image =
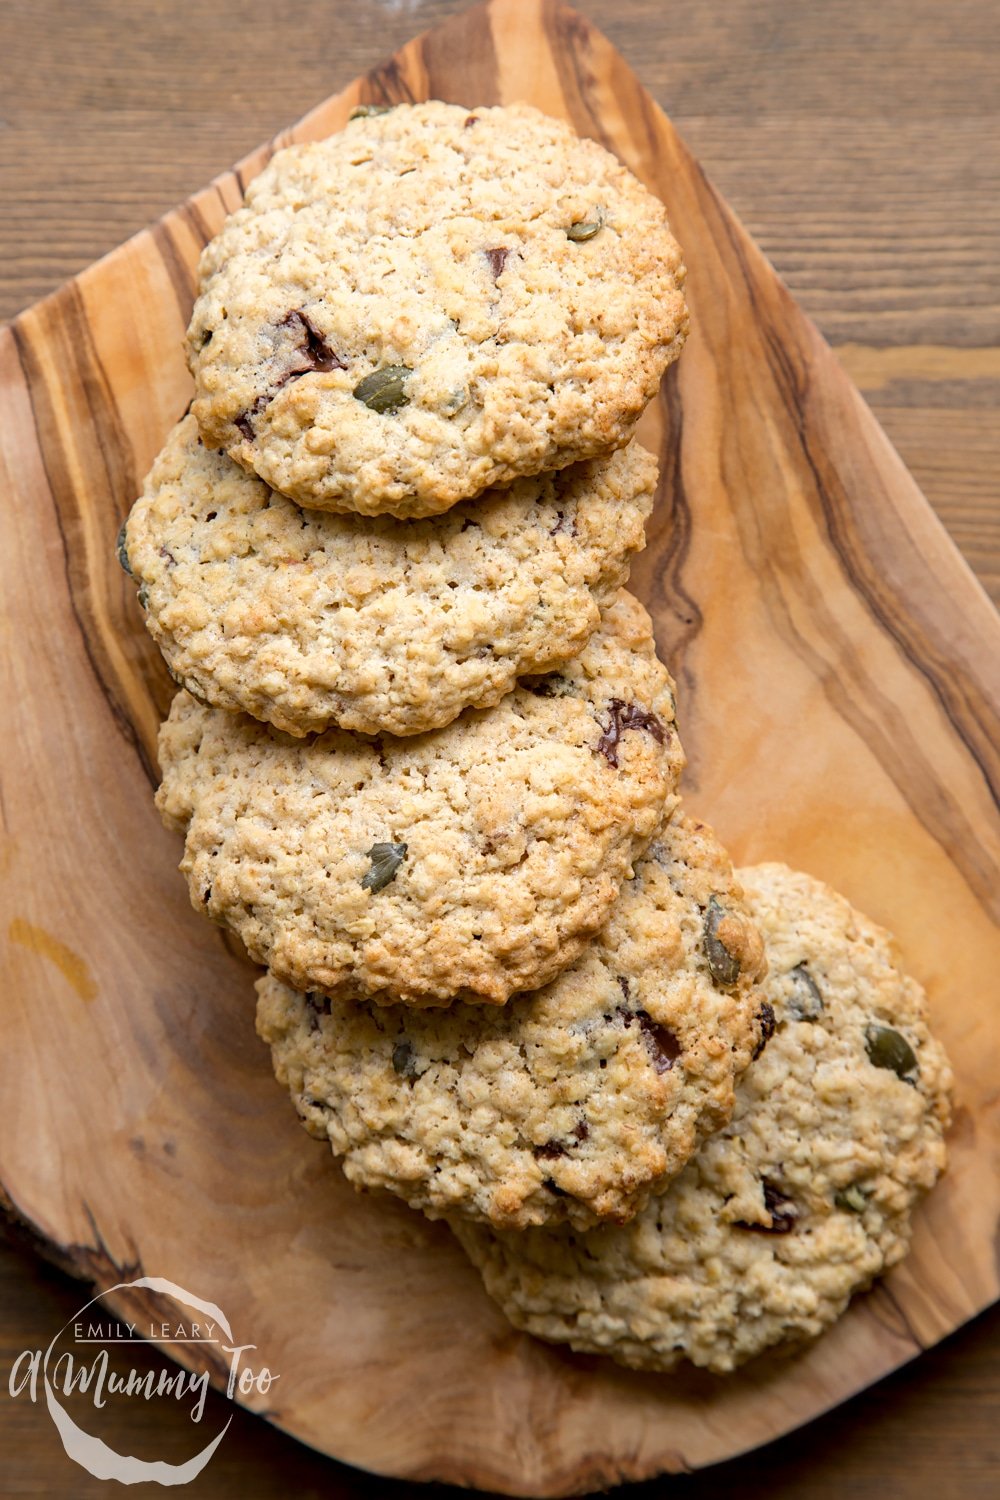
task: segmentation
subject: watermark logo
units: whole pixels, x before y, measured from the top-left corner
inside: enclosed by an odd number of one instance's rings
[[[228,1369],[226,1396],[266,1394],[278,1376],[265,1367],[254,1368],[249,1358],[256,1345],[235,1343],[227,1317],[216,1304],[198,1298],[164,1277],[142,1277],[110,1287],[103,1295],[138,1291],[165,1297],[191,1315],[155,1319],[142,1326],[109,1316],[95,1296],[63,1327],[45,1350],[24,1350],[14,1361],[7,1385],[12,1398],[27,1396],[33,1403],[43,1400],[68,1457],[96,1478],[128,1484],[151,1481],[167,1487],[188,1484],[205,1469],[229,1427],[233,1416],[198,1452],[180,1464],[121,1454],[79,1423],[64,1404],[70,1397],[86,1397],[99,1412],[111,1396],[144,1400],[169,1399],[186,1406],[192,1423],[202,1423],[209,1386],[209,1370],[192,1371],[180,1367],[142,1373],[134,1368],[125,1373],[111,1367],[108,1345],[132,1343],[137,1335],[149,1344],[178,1346],[213,1345],[215,1367]],[[74,1348],[58,1348],[67,1334]]]

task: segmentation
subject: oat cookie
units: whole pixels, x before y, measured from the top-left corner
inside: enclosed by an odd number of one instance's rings
[[[435,515],[491,486],[593,457],[623,445],[685,338],[684,269],[662,205],[605,149],[527,106],[474,109],[430,101],[355,120],[329,139],[281,150],[248,188],[246,202],[204,251],[187,347],[197,390],[193,409],[205,439],[305,507],[405,517]]]
[[[200,441],[194,416],[187,416],[171,434],[128,520],[122,544],[145,603],[147,624],[178,680],[219,708],[246,712],[298,736],[335,725],[358,732],[408,735],[447,724],[467,706],[492,706],[525,674],[548,672],[580,651],[627,576],[630,554],[641,547],[656,480],[656,461],[636,443],[609,456],[525,480],[423,522],[304,511]]]
[[[772,1345],[815,1336],[842,1314],[852,1294],[902,1258],[909,1243],[911,1209],[944,1168],[951,1074],[944,1052],[927,1030],[923,990],[900,971],[892,939],[822,883],[773,863],[738,872],[764,938],[770,970],[764,987],[775,1010],[776,1032],[739,1083],[732,1122],[706,1142],[678,1179],[629,1224],[576,1235],[566,1229],[510,1235],[455,1220],[455,1230],[484,1276],[486,1287],[518,1328],[638,1367],[667,1370],[683,1358],[722,1373]]]
[[[580,656],[555,673],[520,686],[489,710],[469,710],[443,729],[404,739],[363,739],[339,730],[298,741],[246,717],[201,705],[185,691],[178,695],[159,737],[163,781],[156,800],[166,824],[187,833],[183,863],[194,906],[238,932],[253,957],[296,988],[342,997],[430,1005],[456,999],[503,1003],[513,991],[541,986],[570,964],[606,919],[622,884],[675,798],[683,757],[675,729],[672,684],[654,653],[649,616],[623,591]]]
[[[512,1229],[566,1220],[578,1227],[629,1217],[688,1161],[700,1137],[727,1122],[734,1102],[734,1078],[746,1068],[771,1019],[757,981],[763,974],[763,949],[726,855],[708,827],[677,812],[659,831],[625,887],[608,923],[574,965],[541,991],[515,997],[502,1009],[456,1005],[444,1010],[381,1008],[301,994],[268,975],[259,981],[258,1032],[271,1046],[277,1078],[288,1087],[307,1130],[329,1141],[356,1187],[388,1189],[433,1216],[454,1212]]]

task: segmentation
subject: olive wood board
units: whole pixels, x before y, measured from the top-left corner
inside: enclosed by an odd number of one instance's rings
[[[446,22],[321,106],[277,142],[321,137],[342,127],[354,104],[439,97],[469,106],[525,99],[609,146],[664,200],[688,261],[692,337],[640,430],[662,457],[661,492],[632,584],[653,612],[661,651],[678,677],[690,806],[714,822],[739,862],[778,857],[829,881],[898,934],[906,964],[924,983],[959,1079],[950,1173],[919,1213],[912,1256],[815,1345],[790,1359],[767,1358],[726,1379],[691,1371],[651,1377],[536,1342],[507,1326],[446,1231],[391,1201],[354,1195],[324,1148],[305,1137],[253,1031],[252,966],[189,906],[175,837],[162,830],[153,806],[156,730],[173,690],[113,552],[114,536],[158,447],[191,396],[182,350],[196,259],[274,143],[30,310],[0,335],[0,455],[4,500],[2,813],[3,981],[0,997],[0,1183],[9,1212],[53,1255],[102,1290],[143,1269],[222,1306],[237,1337],[280,1377],[255,1409],[316,1449],[372,1471],[537,1496],[561,1495],[720,1461],[784,1433],[859,1391],[945,1335],[1000,1296],[1000,1031],[997,1007],[1000,824],[996,806],[1000,641],[999,619],[844,371],[621,58],[579,14],[547,0],[497,0]],[[166,1305],[145,1292],[126,1305],[153,1313]]]

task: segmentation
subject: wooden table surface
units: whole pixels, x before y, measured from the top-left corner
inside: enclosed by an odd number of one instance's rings
[[[836,348],[986,589],[1000,601],[1000,12],[993,0],[824,0],[702,0],[686,8],[645,0],[579,0],[579,7],[607,32],[678,126],[701,162]],[[0,107],[0,318],[13,316],[420,30],[462,7],[458,0],[215,0],[209,5],[188,0],[5,0],[0,12],[0,53],[6,64]],[[994,1310],[871,1392],[766,1450],[695,1476],[643,1485],[628,1493],[674,1493],[686,1500],[715,1496],[906,1497],[977,1500],[1000,1494],[1000,1310]],[[0,1245],[0,1495],[93,1496],[110,1489],[68,1463],[43,1408],[7,1398],[6,1376],[18,1351],[43,1346],[81,1303],[79,1288],[13,1241]],[[427,1491],[365,1478],[315,1455],[240,1411],[192,1496],[394,1496]],[[135,1405],[103,1431],[121,1449],[176,1460],[190,1453],[190,1433],[169,1412]]]

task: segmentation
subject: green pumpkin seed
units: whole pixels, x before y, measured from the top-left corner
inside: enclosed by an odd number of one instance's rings
[[[406,856],[408,847],[406,843],[397,843],[375,843],[368,852],[368,856],[371,861],[371,868],[361,881],[362,888],[377,893],[390,883],[395,877]]]
[[[792,990],[785,1004],[789,1018],[796,1021],[817,1021],[824,1010],[824,1004],[820,991],[805,964],[800,964],[790,970],[787,977]]]
[[[894,1071],[903,1081],[910,1081],[906,1076],[918,1070],[917,1057],[909,1042],[895,1029],[872,1022],[866,1029],[866,1049],[873,1066]]]
[[[411,1044],[407,1041],[403,1040],[394,1045],[391,1059],[393,1069],[398,1076],[409,1079],[413,1079],[418,1075]]]
[[[405,383],[412,370],[405,366],[389,366],[374,372],[362,379],[352,392],[353,396],[372,410],[381,414],[394,412],[410,400],[405,391]]]
[[[126,547],[126,539],[128,518],[123,522],[118,533],[116,541],[116,554],[120,566],[129,577],[134,577]]]
[[[736,983],[740,974],[740,960],[729,952],[718,935],[718,929],[728,914],[714,895],[710,900],[705,916],[703,927],[705,953],[713,980],[719,985],[730,986]]]
[[[137,598],[140,607],[145,611],[148,607],[148,587],[144,584],[138,589]]]
[[[837,1192],[834,1196],[834,1202],[836,1207],[844,1211],[859,1213],[863,1213],[867,1206],[867,1196],[858,1184],[852,1184],[845,1189]]]
[[[588,220],[578,221],[570,225],[566,231],[567,238],[571,241],[577,243],[589,241],[595,237],[604,225],[604,215],[602,209],[597,209],[593,218]]]
[[[350,112],[349,121],[381,115],[390,112],[395,106],[391,104],[359,104]]]
[[[209,706],[208,700],[182,676],[178,674],[167,664],[167,670],[168,674],[175,684],[182,690],[186,692],[199,703],[205,706]]]

